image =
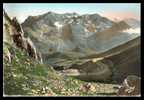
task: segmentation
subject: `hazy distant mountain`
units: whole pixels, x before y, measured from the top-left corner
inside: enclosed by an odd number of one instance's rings
[[[76,13],[72,13],[58,14],[53,12],[49,12],[47,13],[42,15],[36,16],[29,16],[22,25],[22,29],[24,30],[24,36],[27,37],[31,38],[32,41],[38,51],[42,53],[42,55],[49,55],[58,52],[66,54],[68,54],[79,57],[80,56],[84,56],[98,53],[103,52],[115,47],[139,36],[141,34],[129,34],[129,31],[125,33],[125,30],[131,29],[131,26],[125,21],[118,22],[114,22],[108,19],[97,14],[90,14],[80,15]],[[4,34],[4,39],[8,36]],[[11,39],[6,39],[9,40]]]
[[[82,15],[80,17],[80,15],[76,13],[72,13],[58,14],[53,12],[49,12],[47,13],[42,15],[36,16],[29,16],[22,25],[25,32],[26,33],[32,36],[35,44],[40,50],[42,52],[47,54],[55,52],[61,52],[72,51],[77,48],[79,50],[83,52],[87,51],[83,49],[89,49],[87,46],[86,41],[87,43],[87,37],[89,37],[91,35],[95,34],[95,32],[99,32],[104,30],[110,27],[114,24],[114,22],[97,14],[93,14],[89,15],[90,14]]]
[[[140,21],[132,18],[128,18],[130,19],[125,19],[124,21],[133,28],[137,28],[140,27]]]

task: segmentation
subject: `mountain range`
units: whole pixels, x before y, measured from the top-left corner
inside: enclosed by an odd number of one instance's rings
[[[47,13],[42,15],[36,16],[29,16],[22,24],[23,29],[25,33],[32,37],[32,40],[36,46],[39,50],[41,52],[46,55],[47,54],[51,54],[57,52],[65,53],[69,52],[75,52],[79,54],[77,55],[84,56],[85,56],[90,54],[103,52],[117,46],[137,37],[140,34],[130,34],[129,32],[125,32],[125,30],[140,28],[140,23],[138,20],[134,19],[129,19],[123,20],[119,22],[115,22],[105,17],[103,17],[98,14],[88,14],[80,15],[76,13],[72,13],[58,14],[53,12],[49,12]]]
[[[22,32],[24,37],[29,37],[37,50],[37,51],[41,53],[42,57],[46,59],[47,56],[57,53],[60,53],[68,55],[74,57],[83,57],[94,54],[98,54],[106,51],[125,43],[135,38],[140,36],[140,33],[130,33],[128,30],[140,28],[140,23],[138,20],[134,19],[127,19],[117,22],[112,21],[109,19],[105,17],[103,17],[98,14],[88,14],[80,15],[76,13],[72,13],[58,14],[53,12],[49,12],[47,13],[42,15],[36,16],[30,16],[21,24]],[[6,35],[7,38],[7,35],[5,34],[7,30],[4,30],[4,40]],[[9,32],[12,33],[14,32]],[[6,39],[9,40],[11,39]]]

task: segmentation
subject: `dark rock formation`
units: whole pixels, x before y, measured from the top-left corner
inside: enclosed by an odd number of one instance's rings
[[[39,55],[38,57],[39,54],[36,50],[36,49],[33,43],[30,38],[26,38],[24,37],[24,33],[22,28],[20,24],[19,23],[16,18],[12,18],[14,19],[12,21],[4,10],[3,13],[3,15],[5,23],[7,27],[3,29],[8,29],[6,30],[5,30],[3,34],[4,34],[8,37],[12,38],[12,41],[6,40],[8,43],[11,42],[13,42],[14,45],[19,48],[27,52],[29,56],[33,58],[38,60],[38,59],[40,60],[41,59]],[[12,31],[7,31],[7,30],[11,30]]]

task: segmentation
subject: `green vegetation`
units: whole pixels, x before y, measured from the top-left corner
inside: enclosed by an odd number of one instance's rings
[[[82,81],[74,78],[72,77],[63,77],[58,74],[52,67],[53,66],[41,64],[28,56],[27,56],[25,52],[15,47],[5,43],[3,46],[4,55],[3,55],[4,75],[4,95],[30,95],[35,96],[33,95],[53,96],[76,96],[97,95],[97,93],[101,91],[97,89],[98,85],[96,83],[92,82],[91,83]],[[10,62],[7,56],[6,56],[9,51],[11,54],[12,61]],[[113,90],[112,92],[109,93],[113,93]],[[104,86],[103,84],[102,88]]]

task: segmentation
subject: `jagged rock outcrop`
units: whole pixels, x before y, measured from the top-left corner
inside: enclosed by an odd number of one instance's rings
[[[4,39],[3,43],[4,42],[14,45],[22,50],[26,51],[30,57],[31,57],[38,60],[38,59],[41,60],[40,54],[38,53],[33,43],[30,38],[26,38],[24,37],[24,33],[22,28],[20,24],[19,23],[16,18],[13,18],[12,21],[4,10],[3,12],[4,27],[3,30],[4,37],[3,41]]]

